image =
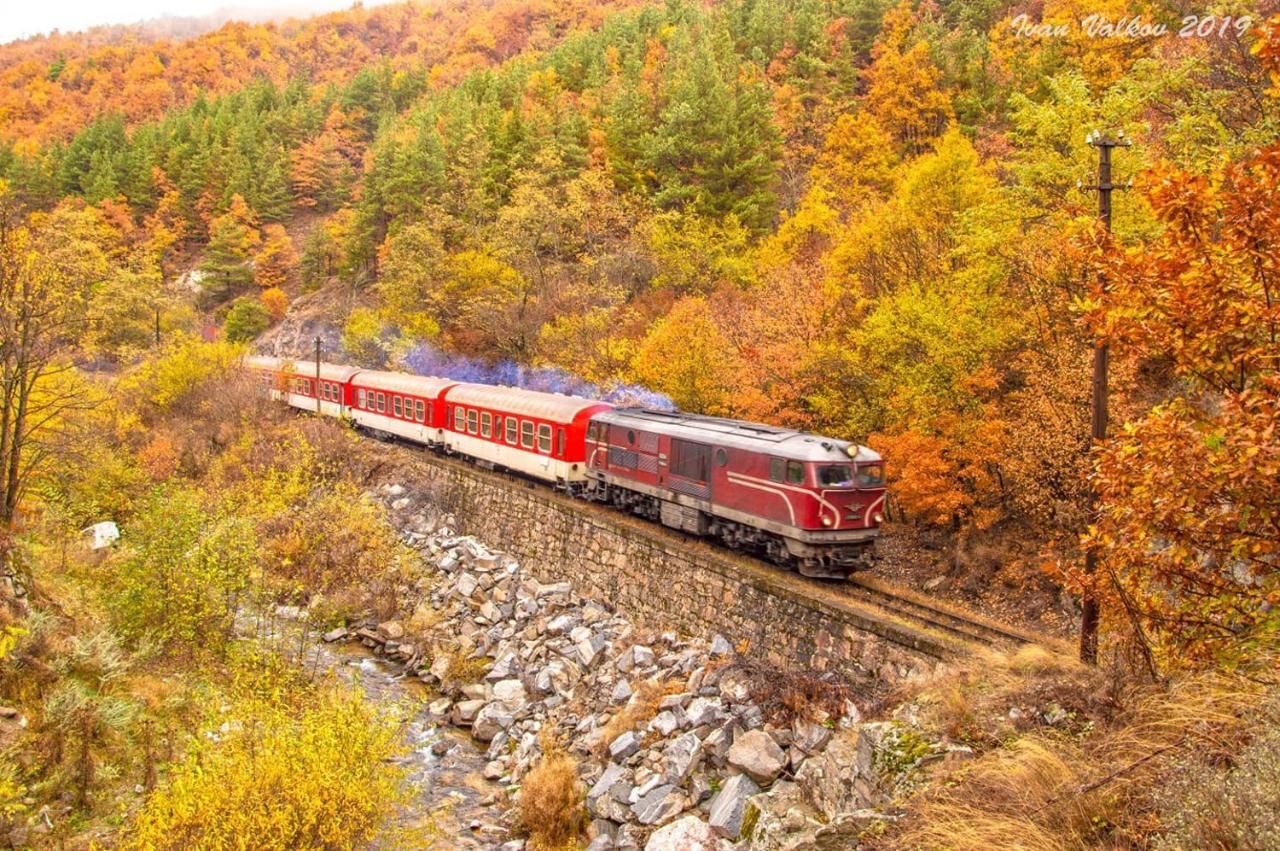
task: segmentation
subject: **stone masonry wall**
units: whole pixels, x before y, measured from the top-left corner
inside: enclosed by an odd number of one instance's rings
[[[867,611],[830,589],[653,524],[555,492],[534,483],[475,469],[465,463],[414,452],[408,486],[430,489],[438,505],[455,516],[457,529],[514,554],[542,582],[572,581],[577,591],[612,605],[632,619],[660,629],[673,629],[705,637],[721,632],[750,657],[782,668],[832,670],[853,678],[871,676],[890,682],[934,667],[946,649],[929,638]]]

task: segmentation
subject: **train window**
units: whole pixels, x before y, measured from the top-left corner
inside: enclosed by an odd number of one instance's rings
[[[514,446],[517,442],[518,420],[514,417],[508,417],[506,420],[506,442]]]
[[[540,452],[547,453],[551,453],[552,443],[552,429],[550,425],[543,424],[538,426],[538,448]]]
[[[636,441],[636,435],[634,430],[628,430],[627,435],[627,440],[629,445],[635,445]]]
[[[715,458],[717,466],[723,467],[727,465],[728,457],[727,449],[722,448],[716,449]]]
[[[425,406],[423,400],[414,400],[415,418],[418,423],[424,422],[425,416]]]
[[[852,488],[854,483],[850,465],[825,465],[817,467],[816,473],[818,486],[834,488]]]
[[[399,395],[393,397],[393,409],[395,416],[399,417],[403,416],[402,399]]]
[[[525,448],[533,449],[534,441],[534,423],[524,419],[521,423],[521,445]]]
[[[794,484],[804,484],[804,466],[799,462],[790,460],[787,464],[787,482]]]
[[[430,402],[426,402],[426,419],[431,422],[434,418],[434,403]]]
[[[467,431],[471,434],[476,434],[478,431],[478,412],[475,410],[469,410],[467,413]]]
[[[357,389],[356,399],[358,407],[363,408],[365,405],[365,391],[362,389]]]
[[[463,409],[455,407],[454,410],[454,430],[458,432],[463,432],[465,429],[465,412]]]
[[[563,457],[565,452],[566,434],[565,429],[562,427],[557,429],[557,447],[556,454]]]
[[[487,412],[483,412],[481,415],[481,435],[486,438],[492,437],[492,419],[491,414]]]
[[[778,458],[770,458],[770,479],[776,482],[780,482],[784,481],[785,475],[785,463],[784,459]]]
[[[872,463],[870,464],[859,464],[856,469],[856,482],[858,487],[878,487],[884,484],[884,471],[882,463]]]
[[[709,479],[711,455],[711,447],[706,445],[677,439],[672,439],[671,444],[671,459],[670,470],[672,475],[703,482]]]
[[[377,396],[377,411],[386,413],[386,397],[384,393],[378,391]]]

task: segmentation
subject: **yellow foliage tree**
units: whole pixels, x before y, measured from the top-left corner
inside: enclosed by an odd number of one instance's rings
[[[945,129],[953,114],[950,98],[940,87],[940,73],[930,56],[928,43],[913,36],[918,20],[908,0],[904,0],[886,14],[881,32],[872,48],[872,63],[865,72],[866,91],[864,102],[867,112],[908,151],[918,151]]]
[[[283,226],[276,224],[269,224],[264,227],[262,245],[255,257],[254,266],[254,280],[262,289],[281,288],[286,283],[297,265],[298,257],[291,239]]]
[[[194,748],[173,771],[170,783],[151,796],[137,815],[124,847],[136,851],[189,851],[240,848],[281,851],[362,847],[389,833],[388,822],[405,796],[400,769],[390,760],[399,750],[394,719],[378,714],[360,695],[326,688],[313,703],[297,711],[266,700],[245,699],[233,704],[228,726],[215,737],[201,737]]]

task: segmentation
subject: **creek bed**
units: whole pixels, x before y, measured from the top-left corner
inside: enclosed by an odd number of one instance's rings
[[[436,695],[416,678],[401,675],[399,667],[377,656],[358,642],[322,643],[314,633],[302,634],[297,620],[273,618],[266,632],[277,648],[319,679],[330,672],[342,681],[359,686],[369,700],[382,705],[397,704],[406,709],[403,734],[405,750],[395,761],[403,766],[413,791],[408,805],[399,814],[401,824],[427,836],[432,841],[425,847],[437,849],[494,849],[509,838],[509,831],[500,822],[503,788],[483,777],[486,755],[468,734],[447,724],[439,724],[427,711],[428,701]]]

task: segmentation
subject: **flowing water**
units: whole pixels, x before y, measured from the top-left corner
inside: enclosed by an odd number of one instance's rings
[[[355,642],[328,644],[316,640],[315,633],[303,633],[298,622],[274,617],[268,633],[280,649],[319,678],[331,673],[341,680],[360,687],[370,701],[387,705],[394,704],[407,708],[404,733],[405,751],[397,760],[405,768],[407,781],[413,786],[409,805],[400,813],[400,822],[414,835],[428,838],[415,841],[413,847],[440,849],[496,849],[509,836],[498,820],[502,789],[482,776],[486,755],[468,735],[452,726],[436,724],[426,707],[435,695],[416,678],[401,676],[399,666],[389,663]],[[264,634],[260,626],[254,630],[260,635]]]

